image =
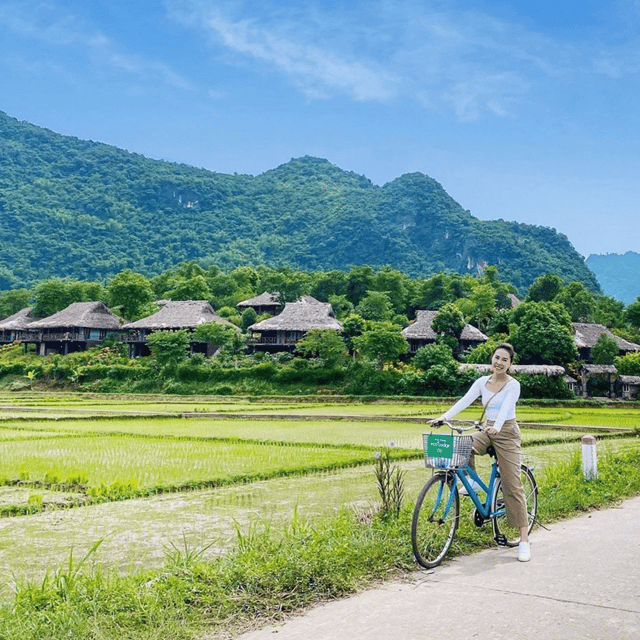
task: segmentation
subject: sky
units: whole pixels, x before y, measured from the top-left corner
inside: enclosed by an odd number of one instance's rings
[[[110,144],[153,158],[179,162],[219,172],[257,175],[303,155],[320,157],[382,185],[406,173],[422,172],[437,180],[456,201],[478,218],[511,220],[558,229],[582,255],[640,251],[640,0],[529,0],[525,1],[337,0],[0,0],[0,109],[11,116],[65,134]]]

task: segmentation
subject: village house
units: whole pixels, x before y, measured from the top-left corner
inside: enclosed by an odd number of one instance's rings
[[[580,392],[583,398],[603,395],[612,399],[616,397],[616,381],[618,377],[618,373],[615,365],[597,364],[583,364],[580,368],[579,372],[580,378]]]
[[[402,333],[409,343],[409,353],[414,354],[423,346],[435,342],[438,336],[432,328],[432,323],[434,318],[438,312],[437,310],[417,310],[415,322],[403,329]],[[487,336],[479,330],[468,323],[463,329],[460,338],[457,352],[460,353],[470,348],[475,347],[488,340]]]
[[[26,344],[35,344],[37,353],[41,355],[48,355],[54,353],[65,355],[72,352],[81,351],[101,344],[109,334],[120,336],[123,332],[123,320],[112,312],[103,302],[74,302],[64,309],[46,318],[27,323],[21,330],[16,330],[16,339]]]
[[[192,331],[195,327],[207,323],[214,322],[229,326],[239,331],[238,327],[227,320],[217,315],[208,301],[178,301],[164,300],[157,303],[161,305],[160,310],[154,314],[136,321],[125,324],[124,328],[127,332],[125,339],[129,344],[129,357],[145,356],[151,354],[147,345],[147,336],[154,331],[174,331],[183,330]],[[191,342],[191,351],[203,353],[209,358],[218,347],[209,343]]]
[[[23,331],[33,322],[38,319],[33,315],[30,307],[27,307],[8,317],[0,321],[0,344],[9,344],[15,342],[18,338],[19,332]]]
[[[591,323],[573,323],[574,341],[579,353],[579,359],[587,363],[592,363],[591,350],[595,345],[602,333],[613,339],[617,342],[619,349],[619,355],[626,355],[627,353],[640,351],[640,345],[629,342],[612,333],[607,327],[601,324]]]
[[[331,304],[320,302],[311,296],[304,295],[295,302],[287,303],[281,313],[274,317],[263,320],[248,327],[252,334],[249,340],[249,345],[253,350],[268,351],[293,351],[297,342],[301,340],[307,332],[313,329],[328,329],[342,332],[343,326],[335,317]]]
[[[253,308],[256,312],[257,315],[268,314],[272,316],[276,315],[283,306],[277,294],[268,292],[264,292],[258,296],[237,303],[236,307],[242,312],[249,308]]]
[[[640,376],[619,375],[617,382],[617,395],[625,400],[634,399],[638,399],[640,396]]]

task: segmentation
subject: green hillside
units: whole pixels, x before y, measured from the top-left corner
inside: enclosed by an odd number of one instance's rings
[[[244,264],[275,266],[291,265],[299,269],[348,269],[351,265],[366,264],[377,267],[387,264],[417,277],[444,270],[475,273],[486,264],[497,264],[503,279],[524,290],[541,272],[555,272],[567,280],[580,280],[593,290],[600,289],[597,280],[565,236],[552,229],[502,221],[480,221],[461,208],[434,179],[420,173],[406,174],[379,188],[365,177],[342,170],[326,160],[309,157],[296,159],[258,176],[221,174],[188,166],[149,159],[111,146],[64,136],[0,114],[0,289],[31,285],[53,276],[102,281],[127,267],[151,276],[188,259],[228,269]]]
[[[606,294],[618,299],[628,305],[636,301],[640,294],[640,254],[629,251],[623,255],[613,254],[597,255],[593,254],[588,257],[586,264],[595,274]]]

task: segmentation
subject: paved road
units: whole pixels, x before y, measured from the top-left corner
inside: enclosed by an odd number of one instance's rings
[[[411,581],[391,583],[346,599],[329,603],[283,624],[244,634],[240,640],[460,640],[640,640],[640,498],[634,498],[615,508],[590,514],[550,526],[551,531],[537,530],[532,534],[532,560],[528,563],[518,563],[515,550],[498,548],[449,561],[429,572],[416,572]]]

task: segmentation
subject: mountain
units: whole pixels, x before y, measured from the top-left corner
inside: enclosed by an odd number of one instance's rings
[[[477,272],[486,264],[497,264],[502,278],[525,290],[540,273],[553,272],[568,280],[580,280],[596,292],[599,283],[566,237],[553,229],[503,221],[480,221],[467,212],[433,179],[420,173],[406,174],[381,187],[362,176],[341,169],[324,159],[301,157],[257,176],[229,175],[157,160],[100,143],[63,136],[0,113],[0,289],[30,285],[53,276],[102,281],[127,267],[151,276],[187,259],[227,269],[243,264],[288,265],[307,270],[348,269],[351,265],[366,264],[376,267],[388,264],[415,277],[440,271]]]
[[[607,254],[603,255],[595,254],[590,255],[586,261],[587,266],[594,272],[605,293],[623,302],[628,305],[637,300],[640,295],[640,254],[629,251],[623,255],[615,254]]]

